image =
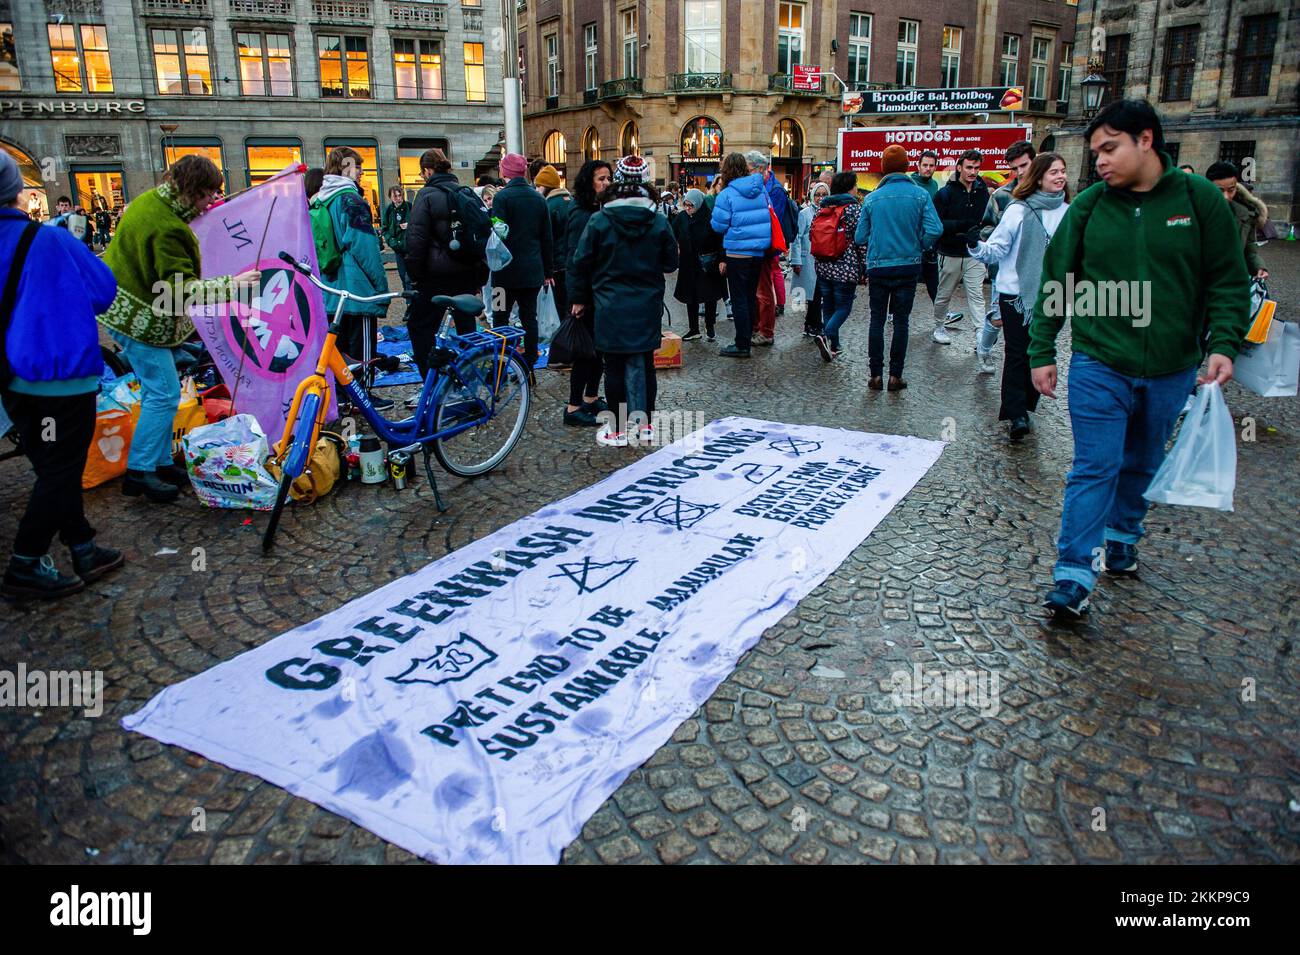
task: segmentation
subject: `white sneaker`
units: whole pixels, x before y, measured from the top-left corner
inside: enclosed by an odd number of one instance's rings
[[[960,312],[948,312],[945,317],[945,325],[950,327],[959,323],[963,317],[964,313]]]
[[[978,374],[993,374],[996,370],[995,365],[990,355],[981,354],[977,352]]]
[[[938,343],[945,344],[951,344],[952,338],[943,326],[939,326],[935,328],[933,335],[933,340]]]
[[[596,437],[597,443],[603,446],[614,447],[628,447],[628,440],[626,432],[611,432],[605,429],[603,429],[597,432]]]

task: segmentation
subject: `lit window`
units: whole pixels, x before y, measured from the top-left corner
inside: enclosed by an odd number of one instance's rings
[[[301,144],[297,140],[289,141],[265,141],[249,140],[246,146],[246,156],[249,186],[257,185],[282,171],[290,164],[301,164]]]
[[[47,24],[56,92],[82,92],[81,73],[74,26],[69,24]]]
[[[235,34],[239,63],[241,90],[245,95],[293,96],[292,70],[288,35],[282,34],[240,33]]]
[[[114,89],[109,55],[106,26],[82,24],[80,28],[80,34],[87,89],[88,93],[112,93]]]
[[[484,59],[484,43],[467,43],[462,44],[465,68],[466,100],[479,102],[486,101],[486,93]]]
[[[198,155],[206,157],[213,162],[225,178],[225,172],[220,141],[216,139],[192,140],[185,140],[175,141],[173,137],[165,137],[164,142],[164,155],[165,165],[169,167],[184,155]]]
[[[12,23],[5,22],[0,24],[0,91],[17,91],[21,89],[21,81],[16,60],[16,49]]]
[[[207,32],[202,28],[194,28],[185,31],[184,58],[185,72],[188,79],[188,91],[190,95],[206,95],[212,93],[212,81]]]
[[[370,87],[367,41],[365,37],[353,36],[319,35],[318,40],[318,59],[322,97],[337,98],[370,98]]]
[[[158,91],[162,95],[180,95],[183,91],[180,80],[181,72],[179,49],[176,30],[152,29],[151,40]]]
[[[212,94],[210,61],[207,34],[205,28],[194,28],[184,32],[182,43],[178,39],[178,31],[174,29],[152,29],[151,41],[157,85],[160,95],[208,95]]]
[[[398,99],[439,99],[443,98],[441,46],[437,40],[419,40],[408,38],[394,38],[393,43],[396,84],[396,95]]]

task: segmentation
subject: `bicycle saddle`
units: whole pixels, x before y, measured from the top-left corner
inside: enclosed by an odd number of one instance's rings
[[[454,311],[468,315],[476,316],[483,312],[484,307],[480,298],[472,294],[462,294],[453,296],[436,296],[431,299],[431,305],[436,308],[449,308]]]

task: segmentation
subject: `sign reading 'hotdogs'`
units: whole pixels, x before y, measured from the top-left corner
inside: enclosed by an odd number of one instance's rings
[[[1024,108],[1024,92],[1022,87],[905,89],[846,91],[842,98],[842,112],[846,114],[911,114],[934,113],[1008,111]]]

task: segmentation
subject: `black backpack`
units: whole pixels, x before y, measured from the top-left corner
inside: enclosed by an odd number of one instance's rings
[[[444,185],[434,186],[445,194],[448,210],[448,251],[451,259],[467,264],[476,264],[485,261],[486,249],[492,228],[491,216],[487,207],[471,187],[463,186],[454,188]]]

